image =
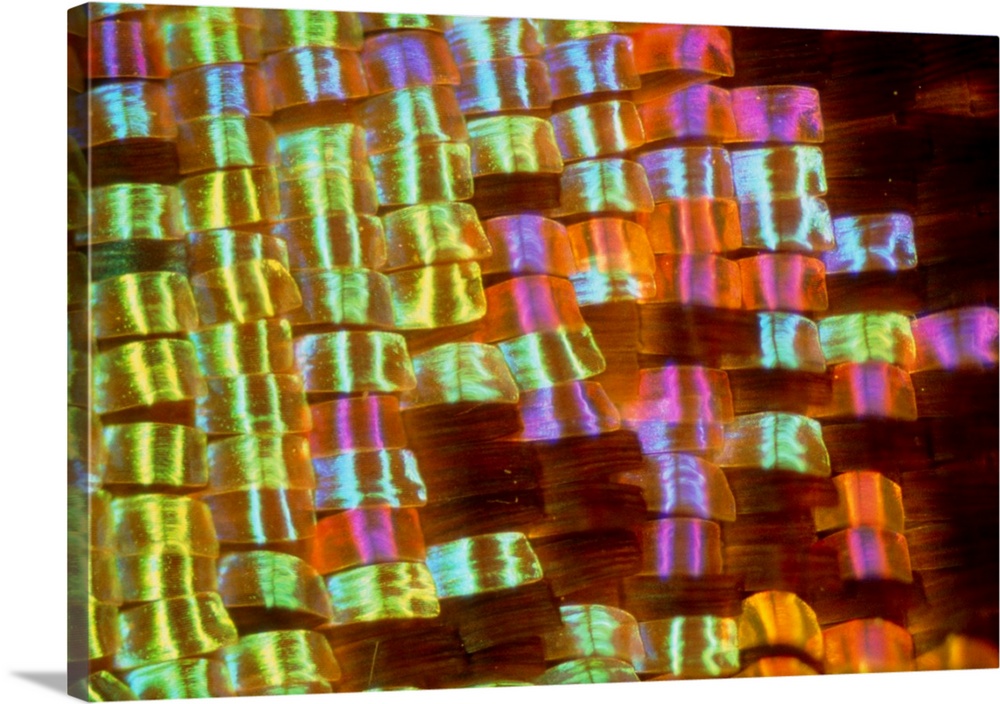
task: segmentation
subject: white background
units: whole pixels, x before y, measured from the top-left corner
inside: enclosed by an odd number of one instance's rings
[[[4,704],[61,701],[59,674],[65,671],[65,411],[65,326],[64,228],[65,224],[65,11],[70,4],[48,0],[6,0],[2,7],[2,115],[0,281],[2,292],[0,400],[3,453],[0,457],[0,495],[2,499],[0,543],[0,701]],[[698,2],[615,3],[587,0],[559,3],[548,0],[482,0],[473,4],[449,0],[301,1],[222,0],[216,4],[271,7],[657,21],[675,23],[880,30],[997,35],[996,3],[971,0],[891,3],[902,9],[892,12],[876,0],[800,0],[796,2],[713,0]],[[707,682],[490,690],[348,695],[350,702],[508,702],[544,702],[565,697],[594,703],[622,697],[640,703],[697,698],[713,701],[736,697],[742,702],[803,701],[859,701],[938,702],[975,697],[993,699],[1000,688],[1000,671]],[[279,701],[320,701],[311,697],[293,697]]]

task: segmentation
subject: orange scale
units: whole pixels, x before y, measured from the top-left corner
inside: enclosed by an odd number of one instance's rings
[[[636,221],[645,228],[649,242],[654,254],[719,254],[739,249],[741,245],[741,226],[736,199],[703,197],[699,198],[666,198],[657,203],[652,213],[640,213]]]
[[[763,254],[740,260],[738,265],[742,282],[742,292],[744,307],[748,310],[807,312],[825,311],[828,306],[828,301],[825,277],[825,268],[821,260],[794,254]]]
[[[326,575],[354,567],[399,562],[423,562],[426,558],[426,549],[417,511],[413,509],[375,507],[371,508],[359,508],[341,512],[318,521],[310,561],[319,574]]]
[[[740,309],[742,305],[742,293],[739,263],[718,256],[707,254],[656,255],[657,266],[656,277],[656,302],[702,306],[729,309]]]
[[[486,302],[486,313],[477,337],[478,341],[494,343],[531,333],[561,329],[568,332],[578,332],[583,330],[586,324],[580,312],[573,286],[568,280],[547,276],[527,276],[513,279],[491,286],[485,290]]]

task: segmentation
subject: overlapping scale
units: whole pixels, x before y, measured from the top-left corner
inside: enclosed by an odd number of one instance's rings
[[[970,418],[996,364],[997,314],[988,301],[938,293],[931,307],[898,304],[892,293],[908,270],[929,291],[945,276],[932,258],[917,272],[913,217],[902,212],[853,214],[838,200],[845,167],[823,124],[818,91],[797,84],[722,88],[705,82],[734,74],[732,36],[722,27],[315,11],[179,8],[113,3],[71,17],[71,35],[90,39],[89,61],[70,51],[71,120],[89,116],[89,131],[72,125],[69,233],[71,568],[71,653],[76,691],[96,701],[467,686],[885,671],[996,664],[990,644],[943,631],[942,598],[954,581],[930,559],[957,560],[931,538],[948,533],[920,491],[943,460],[964,469],[973,433],[948,426],[946,406],[968,393]],[[932,458],[932,469],[891,464],[891,447]],[[99,184],[88,191],[88,158]]]

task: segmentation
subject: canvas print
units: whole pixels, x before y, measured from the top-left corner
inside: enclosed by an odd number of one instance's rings
[[[109,701],[992,668],[998,667],[998,38],[984,37],[311,10],[92,3],[68,11],[68,161],[69,683],[76,698]]]

